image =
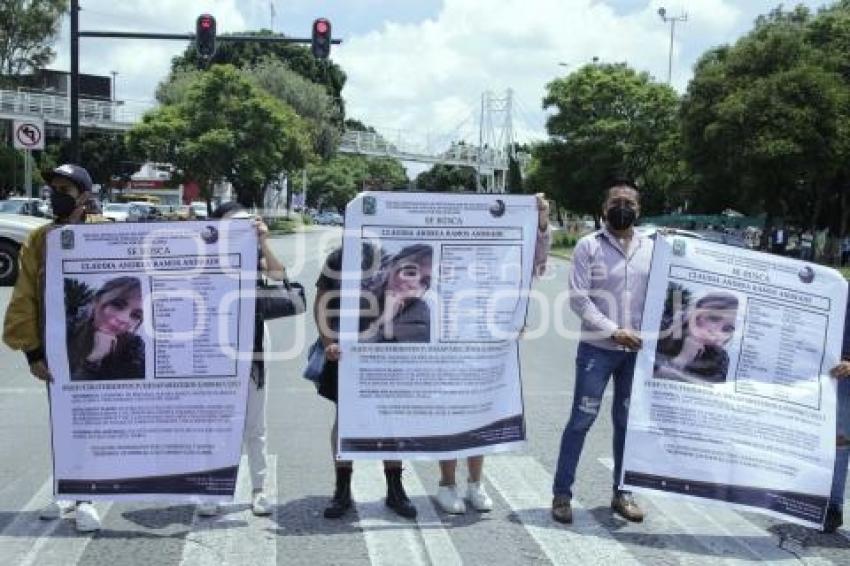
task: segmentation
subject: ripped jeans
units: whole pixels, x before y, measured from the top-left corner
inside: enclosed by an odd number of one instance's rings
[[[840,379],[838,383],[837,400],[837,440],[835,465],[830,500],[831,504],[842,506],[844,499],[844,494],[850,459],[850,379]]]
[[[613,485],[616,492],[621,470],[628,413],[628,407],[636,358],[637,353],[620,350],[610,350],[597,347],[581,341],[577,349],[575,390],[570,418],[563,432],[552,494],[572,497],[572,488],[579,459],[587,433],[594,422],[601,406],[603,395],[610,377],[614,376],[614,397],[612,409],[613,429],[613,452],[614,458]]]

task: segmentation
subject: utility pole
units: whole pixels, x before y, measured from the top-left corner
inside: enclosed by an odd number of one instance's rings
[[[679,16],[672,16],[668,17],[666,9],[663,7],[659,7],[657,12],[664,23],[670,23],[670,41],[668,63],[668,71],[667,82],[670,86],[672,77],[672,69],[673,51],[675,31],[675,26],[677,22],[686,22],[688,19],[688,15],[684,12]]]
[[[71,45],[70,56],[71,60],[70,65],[70,116],[71,156],[74,163],[79,164],[81,159],[79,136],[79,0],[71,0],[70,11],[70,27]]]

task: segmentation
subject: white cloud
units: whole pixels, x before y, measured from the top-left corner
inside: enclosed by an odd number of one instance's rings
[[[545,116],[540,106],[546,83],[599,57],[602,62],[625,62],[662,80],[666,78],[670,28],[661,22],[656,10],[663,4],[671,16],[687,10],[688,21],[677,26],[673,85],[683,91],[696,58],[708,47],[733,40],[750,28],[754,17],[771,9],[779,0],[497,0],[443,0],[440,10],[433,10],[435,0],[418,0],[416,6],[391,0],[277,0],[277,29],[303,28],[304,22],[286,18],[289,13],[308,20],[320,12],[335,21],[334,35],[345,39],[343,46],[334,46],[332,55],[349,76],[344,94],[350,115],[384,130],[409,130],[432,142],[459,136],[475,140],[482,91],[502,92],[513,87],[518,101],[514,127],[524,135],[541,134]],[[208,11],[216,16],[220,32],[231,32],[268,26],[268,0],[153,0],[130,2],[84,0],[80,29],[191,33],[197,15]],[[152,99],[156,84],[167,75],[172,57],[183,52],[186,42],[97,39],[81,39],[81,71],[108,76],[118,70],[117,93],[121,99]],[[60,54],[53,68],[68,69],[67,21],[57,47]],[[822,5],[827,0],[804,0],[808,6]],[[415,16],[425,12],[433,14],[428,20]]]
[[[661,21],[656,10],[664,5],[672,17],[687,9],[688,21],[678,25],[674,50],[673,85],[682,91],[691,75],[690,67],[707,47],[732,40],[750,27],[752,16],[773,6],[764,0],[749,1],[746,11],[734,0],[647,1],[643,8],[620,14],[615,9],[616,0],[499,0],[445,0],[438,17],[415,24],[397,25],[390,23],[368,34],[350,38],[334,55],[350,77],[344,94],[350,114],[377,127],[448,132],[454,130],[467,114],[477,111],[482,91],[513,88],[523,110],[515,127],[527,136],[532,130],[541,135],[545,117],[540,107],[546,83],[599,57],[602,62],[624,62],[661,80],[666,80],[670,28]],[[558,66],[559,61],[569,64],[567,69]]]

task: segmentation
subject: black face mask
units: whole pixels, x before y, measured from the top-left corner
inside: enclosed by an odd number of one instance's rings
[[[66,218],[70,216],[78,205],[75,198],[67,194],[56,191],[52,191],[50,195],[51,207],[56,218]]]
[[[618,230],[624,230],[630,228],[635,222],[637,215],[634,209],[624,206],[614,205],[606,210],[606,220],[613,229]]]

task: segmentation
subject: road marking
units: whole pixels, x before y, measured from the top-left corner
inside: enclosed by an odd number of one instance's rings
[[[577,499],[572,500],[574,524],[561,527],[551,517],[551,490],[553,478],[536,460],[527,456],[496,456],[489,458],[484,470],[485,476],[500,494],[550,561],[555,564],[581,564],[586,566],[597,564],[615,564],[619,566],[628,566],[640,564],[636,558],[620,543],[615,540],[607,528],[599,524]]]
[[[801,558],[808,551],[795,548],[793,552],[781,549],[779,539],[746,519],[736,511],[719,503],[706,503],[694,502],[684,498],[664,496],[660,494],[656,497],[647,498],[653,507],[663,514],[664,519],[674,523],[701,546],[711,552],[712,556],[703,558],[704,563],[715,563],[719,561],[732,565],[752,564],[753,560],[766,561],[781,561],[796,560],[795,554]],[[612,471],[614,461],[610,458],[599,458],[599,462]],[[803,562],[814,564],[818,563],[818,558],[812,558]],[[746,558],[733,558],[729,556],[741,556],[742,551],[748,554]],[[669,550],[679,556],[685,553],[673,549]]]
[[[241,457],[237,482],[235,503],[222,505],[220,514],[216,517],[204,518],[194,515],[191,530],[186,536],[180,566],[221,566],[235,564],[246,564],[257,565],[264,564],[275,565],[277,561],[276,557],[277,545],[271,518],[255,517],[251,510],[252,488],[246,455]],[[267,494],[271,501],[276,501],[277,493],[277,466],[276,455],[268,455],[266,484]]]
[[[38,518],[39,509],[52,501],[53,485],[52,478],[49,478],[29,501],[11,524],[0,533],[0,563],[21,566],[31,566],[36,564],[42,566],[77,564],[95,534],[77,534],[72,525],[74,513],[66,513],[66,518],[52,521],[43,521]],[[98,502],[95,506],[100,516],[104,517],[112,506],[112,502]],[[67,531],[61,538],[52,536],[60,530]]]
[[[405,469],[404,480],[405,489],[408,495],[417,507],[418,513],[416,521],[431,564],[439,566],[461,566],[463,562],[447,530],[442,522],[430,496],[412,465]]]
[[[59,521],[51,522],[38,519],[38,511],[52,499],[52,479],[49,478],[25,505],[9,525],[0,532],[0,564],[18,564],[33,547],[33,541],[53,532]]]
[[[406,490],[419,511],[416,523],[402,518],[385,506],[386,486],[381,462],[365,461],[358,463],[352,477],[352,490],[356,505],[359,527],[363,533],[370,559],[371,565],[395,565],[402,564],[406,566],[432,565],[461,565],[462,561],[448,533],[440,519],[420,479],[412,467],[406,469],[404,481]]]

